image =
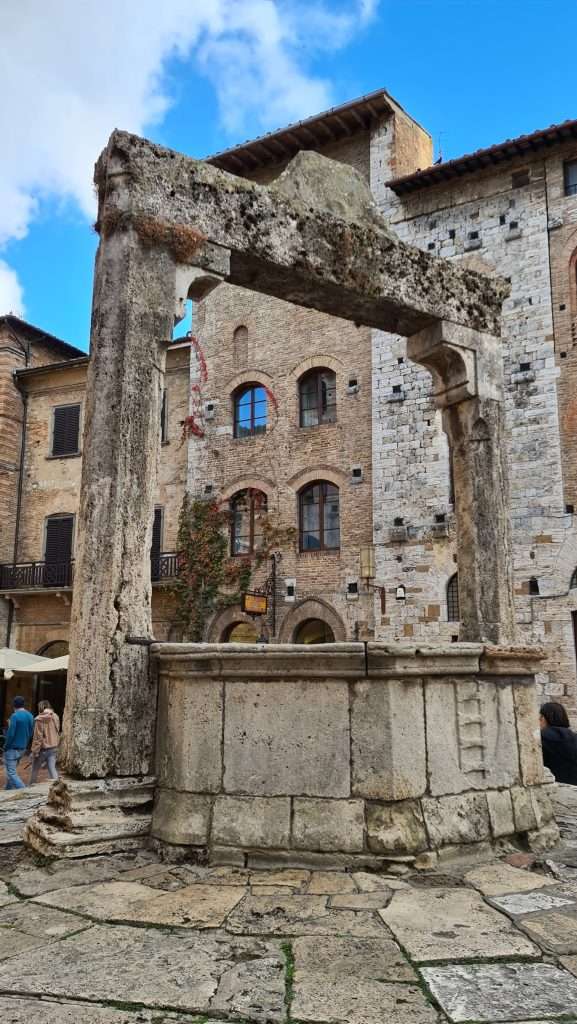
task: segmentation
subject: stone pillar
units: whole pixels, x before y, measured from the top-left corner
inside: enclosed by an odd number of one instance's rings
[[[443,424],[452,452],[457,530],[459,595],[462,641],[508,644],[514,642],[515,628],[507,456],[504,417],[501,341],[493,336],[442,321],[411,337],[408,342],[408,357],[432,372],[436,404],[443,410]]]
[[[198,268],[178,264],[160,224],[147,220],[146,235],[138,230],[138,221],[127,214],[130,183],[122,183],[122,170],[117,170],[111,196],[101,196],[101,241],[96,263],[92,319],[91,356],[87,381],[80,508],[77,527],[64,749],[67,770],[80,777],[141,775],[151,771],[156,713],[156,683],[150,672],[148,647],[127,644],[127,636],[151,637],[150,545],[160,443],[160,412],[166,349],[175,323],[182,314],[187,295],[199,298],[222,279]],[[156,226],[160,241],[150,244]]]

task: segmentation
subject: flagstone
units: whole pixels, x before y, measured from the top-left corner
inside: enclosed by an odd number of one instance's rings
[[[396,893],[390,905],[378,913],[404,949],[418,962],[428,962],[467,958],[489,958],[524,956],[536,957],[540,955],[539,949],[514,927],[506,917],[487,905],[478,893],[463,888],[414,890]]]
[[[0,990],[29,996],[30,992],[66,999],[128,1003],[205,1014],[221,1000],[232,1015],[243,1018],[249,994],[252,1021],[283,1020],[285,1016],[283,959],[278,942],[250,939],[217,933],[198,935],[124,926],[111,927],[98,925],[59,943],[57,956],[53,947],[30,951],[0,963]]]
[[[357,912],[328,908],[326,896],[305,895],[269,896],[254,896],[250,895],[229,916],[226,926],[227,931],[252,935],[275,934],[287,936],[315,933],[328,935],[337,934],[360,936],[381,936],[384,930],[375,916],[367,912]]]
[[[317,871],[312,874],[310,882],[307,889],[307,894],[336,894],[356,891],[356,885],[351,875],[340,871],[330,872]]]
[[[564,906],[573,906],[577,903],[576,899],[550,892],[537,891],[504,895],[499,897],[493,897],[491,902],[500,909],[512,915],[520,915],[549,910]]]
[[[534,890],[542,887],[555,885],[555,878],[523,870],[502,862],[497,862],[478,867],[470,871],[465,875],[465,879],[487,896],[496,896],[509,893],[516,893],[526,890]]]
[[[131,906],[165,896],[164,890],[155,890],[138,882],[129,882],[115,881],[55,890],[35,897],[34,902],[74,911],[102,920],[124,920]]]
[[[163,893],[160,898],[149,900],[144,903],[130,906],[123,917],[125,921],[147,922],[175,927],[196,928],[214,928],[220,926],[230,912],[246,894],[245,887],[206,885],[198,883],[171,893]]]
[[[391,899],[393,894],[390,888],[371,892],[340,894],[330,896],[329,901],[329,906],[336,909],[365,910],[375,910],[383,908],[387,906]]]
[[[561,954],[577,954],[577,914],[568,912],[553,912],[533,914],[529,917],[522,919],[522,927],[545,951]]]
[[[566,971],[549,964],[506,963],[502,964],[455,964],[439,967],[429,967],[422,969],[423,976],[432,993],[453,1024],[466,1021],[491,1022],[521,1022],[541,1017],[551,1020],[577,1015],[577,979]]]

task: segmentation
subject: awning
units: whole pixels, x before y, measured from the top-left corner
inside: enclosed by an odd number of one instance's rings
[[[20,671],[23,666],[30,666],[34,663],[41,663],[50,660],[43,657],[5,647],[0,649],[0,669],[15,671]],[[28,670],[32,671],[31,667]]]
[[[44,674],[57,671],[66,671],[68,667],[69,656],[65,655],[55,659],[45,658],[36,659],[32,662],[22,666],[17,670],[20,672],[26,672],[40,674]]]
[[[1,648],[0,653],[0,667],[9,678],[14,672],[19,672],[43,674],[58,671],[66,671],[68,667],[68,655],[52,659],[9,648]]]

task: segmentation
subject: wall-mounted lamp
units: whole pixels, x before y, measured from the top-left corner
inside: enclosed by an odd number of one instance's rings
[[[399,601],[404,601],[406,598],[406,590],[405,586],[401,584],[401,585],[397,586],[396,591],[396,599]]]
[[[361,578],[366,581],[375,577],[375,550],[373,545],[365,545],[360,548],[360,570],[359,574]]]

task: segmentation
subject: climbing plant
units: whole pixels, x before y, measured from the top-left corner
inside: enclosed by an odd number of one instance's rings
[[[294,540],[296,532],[293,528],[280,529],[272,522],[266,512],[261,512],[262,543],[253,557],[229,557],[230,511],[215,499],[196,499],[185,493],[180,513],[177,542],[178,558],[177,575],[172,587],[177,603],[177,617],[183,628],[183,639],[193,642],[203,642],[208,619],[219,609],[240,603],[242,594],[249,589],[252,575],[270,556],[274,550]]]

